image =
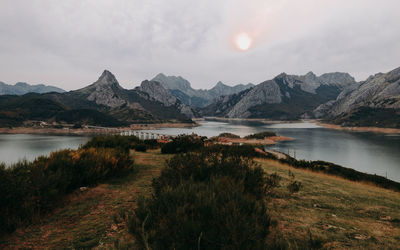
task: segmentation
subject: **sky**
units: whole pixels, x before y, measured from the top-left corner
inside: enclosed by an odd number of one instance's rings
[[[284,72],[291,74],[304,74],[311,71],[318,75],[328,72],[348,72],[360,81],[375,73],[389,71],[400,66],[400,1],[396,0],[195,0],[67,0],[60,1],[45,0],[0,0],[0,81],[11,84],[21,81],[33,84],[44,84],[57,86],[67,90],[79,89],[96,81],[104,69],[111,70],[122,86],[129,89],[139,85],[144,79],[151,79],[160,72],[169,75],[181,76],[190,81],[194,88],[210,88],[220,80],[228,85],[251,82],[257,84]],[[235,47],[235,37],[244,32],[252,39],[250,49],[243,51]]]

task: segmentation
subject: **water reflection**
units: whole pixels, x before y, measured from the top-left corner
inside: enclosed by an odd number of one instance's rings
[[[4,162],[8,164],[13,163],[21,159],[32,160],[41,155],[48,155],[52,151],[68,148],[74,149],[79,147],[79,145],[86,143],[89,139],[89,137],[65,136],[40,135],[18,134],[10,135],[12,134],[0,134],[0,162]]]

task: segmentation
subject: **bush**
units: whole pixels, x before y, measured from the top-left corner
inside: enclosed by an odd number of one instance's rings
[[[289,183],[287,187],[290,193],[294,193],[299,192],[302,185],[301,182],[295,181],[293,181]]]
[[[126,151],[130,151],[128,150],[134,148],[135,145],[142,142],[138,137],[134,136],[126,136],[114,135],[112,136],[98,136],[94,137],[82,147],[85,148],[117,148]]]
[[[169,154],[184,153],[188,152],[202,149],[204,146],[204,139],[205,138],[194,135],[180,135],[174,138],[173,138],[171,142],[167,143],[163,146],[162,145],[161,152],[164,154]]]
[[[265,196],[266,191],[265,172],[254,161],[249,158],[236,155],[228,150],[224,147],[221,148],[224,150],[218,151],[213,151],[206,147],[203,152],[195,152],[184,154],[180,154],[175,156],[168,161],[166,168],[162,170],[160,177],[153,181],[153,187],[156,194],[160,193],[166,186],[174,187],[178,186],[181,182],[189,180],[193,182],[208,182],[212,177],[228,176],[244,186],[244,191],[253,195],[259,199]]]
[[[276,133],[269,131],[265,131],[263,132],[257,133],[245,136],[246,139],[264,139],[265,137],[269,137],[276,136]]]
[[[146,152],[147,148],[148,147],[144,144],[140,144],[136,145],[134,149],[139,152]]]
[[[168,186],[152,199],[141,199],[135,212],[135,217],[131,218],[129,229],[135,235],[141,248],[162,249],[264,249],[270,221],[267,213],[265,203],[255,200],[250,196],[243,193],[243,187],[233,179],[228,177],[213,178],[208,182],[194,182],[186,181],[173,188]]]
[[[222,133],[217,136],[219,137],[234,138],[239,138],[241,137],[235,134],[229,133]]]
[[[82,186],[92,186],[111,177],[123,175],[132,168],[133,162],[126,151],[120,149],[100,148],[83,148],[76,150],[63,150],[51,153],[47,158],[43,156],[38,158],[33,162],[21,161],[7,168],[3,165],[0,165],[0,198],[0,233],[10,232],[19,226],[30,223],[44,213],[53,209],[63,196]]]

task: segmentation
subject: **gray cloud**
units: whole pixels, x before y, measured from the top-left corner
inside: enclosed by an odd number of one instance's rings
[[[204,0],[200,1],[178,0],[136,0],[132,1],[90,0],[69,0],[63,1],[41,0],[1,0],[0,5],[0,80],[9,83],[21,82],[53,84],[66,89],[76,89],[95,81],[103,69],[111,69],[124,87],[132,88],[143,80],[161,72],[171,75],[180,75],[188,79],[197,88],[209,88],[219,80],[231,84],[252,82],[257,83],[270,78],[284,71],[289,73],[302,74],[311,70],[318,74],[334,71],[345,71],[351,73],[359,80],[363,80],[371,74],[400,66],[400,23],[398,19],[400,4],[397,0],[295,0],[254,0],[250,1],[230,0]],[[244,31],[254,38],[254,46],[247,52],[238,51],[233,44],[234,35]]]

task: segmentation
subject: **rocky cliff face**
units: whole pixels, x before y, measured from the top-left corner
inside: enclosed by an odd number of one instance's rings
[[[143,96],[144,98],[153,99],[156,101],[160,102],[167,107],[173,106],[177,108],[183,114],[190,118],[192,118],[195,116],[193,111],[191,108],[184,104],[170,93],[170,91],[166,90],[159,82],[155,81],[147,81],[147,80],[142,82],[140,87],[137,88],[137,90],[148,94],[148,95]]]
[[[26,83],[22,82],[19,82],[14,85],[9,85],[2,82],[0,82],[0,95],[23,95],[29,93],[41,93],[56,92],[61,93],[65,92],[64,90],[53,86],[47,86],[42,84],[36,85],[30,85]]]
[[[251,116],[251,112],[249,109],[252,107],[263,104],[273,104],[282,102],[282,94],[278,85],[275,81],[271,80],[262,83],[258,85],[254,88],[249,91],[227,114],[227,116],[232,118],[235,117],[246,118]]]
[[[400,67],[384,74],[379,73],[369,77],[366,81],[352,85],[342,91],[335,101],[324,104],[318,107],[314,112],[318,118],[326,118],[339,123],[349,123],[349,125],[361,125],[363,124],[373,125],[364,120],[364,117],[369,117],[370,121],[378,125],[385,122],[378,119],[384,113],[391,114],[395,119],[399,119],[400,105]],[[387,120],[392,120],[392,117],[386,117]],[[356,124],[358,119],[362,123]],[[361,110],[363,114],[360,113]]]
[[[290,75],[283,73],[271,80],[266,81],[241,94],[233,95],[217,99],[210,105],[213,109],[209,108],[203,109],[203,115],[217,115],[234,118],[259,118],[282,119],[297,119],[303,117],[312,117],[312,111],[319,105],[335,98],[345,86],[355,83],[354,78],[346,73],[331,73],[325,74],[319,77],[310,72],[302,76]],[[219,113],[208,113],[213,110],[221,111]]]
[[[246,89],[253,87],[254,85],[250,83],[245,85],[241,84],[233,86],[232,87],[219,82],[212,88],[208,90],[196,89],[198,90],[192,88],[190,82],[183,78],[179,76],[167,76],[161,73],[151,80],[156,81],[161,83],[164,88],[170,90],[171,94],[177,98],[186,105],[196,107],[203,107],[211,103],[212,100],[220,96],[235,94],[240,92]]]
[[[114,75],[110,71],[105,70],[96,82],[78,91],[81,93],[85,93],[89,94],[86,100],[92,101],[99,105],[107,106],[113,108],[121,106],[128,102],[122,96],[123,88],[119,84]]]

